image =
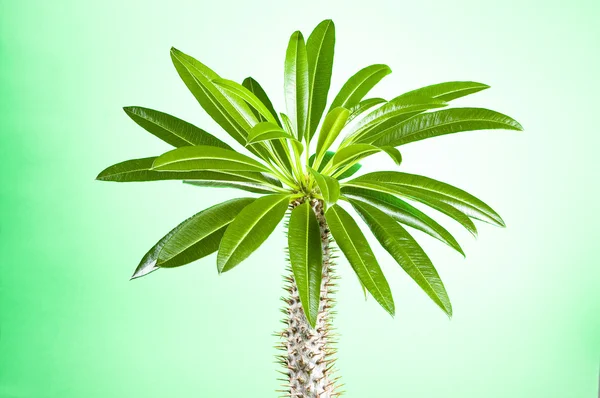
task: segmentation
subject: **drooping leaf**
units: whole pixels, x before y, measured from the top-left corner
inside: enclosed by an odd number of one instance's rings
[[[181,266],[197,260],[217,251],[223,235],[227,227],[244,208],[257,199],[251,198],[237,198],[213,206],[200,212],[186,220],[177,227],[163,245],[158,256],[157,266],[169,268]]]
[[[370,90],[384,77],[392,72],[388,65],[376,64],[363,68],[351,77],[348,80],[343,86],[338,94],[333,101],[330,107],[330,111],[338,107],[342,107],[349,109],[357,105]]]
[[[363,202],[351,201],[353,206],[363,219],[379,242],[406,272],[440,308],[450,317],[452,316],[452,307],[444,285],[439,275],[431,261],[423,250],[408,232],[391,217],[375,207]]]
[[[255,171],[259,172],[270,170],[259,162],[247,156],[234,151],[215,147],[203,146],[194,146],[192,147],[181,147],[168,152],[160,156],[154,161],[152,169],[159,171],[176,171],[216,170]]]
[[[227,181],[215,180],[185,180],[184,183],[190,185],[201,187],[220,188],[228,188],[239,189],[248,192],[263,194],[277,193],[278,191],[272,187],[256,183],[250,182]]]
[[[400,152],[397,148],[389,146],[382,146],[380,149],[389,155],[389,156],[398,166],[401,165],[402,161],[402,156]]]
[[[349,115],[349,111],[343,107],[338,107],[329,112],[325,118],[318,137],[316,152],[316,165],[319,166],[326,152],[338,136],[345,125]]]
[[[277,125],[269,122],[261,122],[254,126],[250,131],[248,135],[248,144],[253,144],[258,142],[263,141],[278,139],[295,139],[294,137]]]
[[[132,279],[136,279],[144,276],[150,273],[159,269],[157,262],[158,256],[162,248],[165,243],[177,230],[179,226],[173,229],[166,235],[162,238],[144,255],[139,264],[136,268],[131,278]]]
[[[127,182],[156,181],[161,180],[207,180],[221,182],[233,182],[259,184],[268,184],[281,186],[281,182],[257,172],[229,171],[225,172],[205,171],[171,172],[150,170],[157,157],[150,157],[146,158],[128,160],[111,166],[102,171],[96,178],[102,181]]]
[[[277,123],[276,119],[258,97],[244,86],[232,80],[219,78],[211,80],[213,83],[235,96],[244,101],[259,113],[260,117],[269,122]]]
[[[522,127],[518,122],[506,115],[493,111],[481,108],[455,108],[418,115],[388,130],[372,143],[378,146],[397,146],[437,136],[454,133],[477,130],[502,129],[522,131]]]
[[[259,247],[265,241],[282,219],[288,207],[289,201],[289,195],[269,195],[261,197],[254,202],[243,209],[229,226],[225,232],[219,248],[217,260],[217,267],[220,273],[228,271],[244,260]]]
[[[215,146],[227,149],[231,148],[230,146],[205,131],[189,123],[168,114],[147,108],[139,107],[124,107],[123,109],[130,118],[147,131],[164,141],[176,147],[199,145]]]
[[[423,176],[398,172],[384,172],[369,173],[352,180],[349,184],[359,183],[364,182],[374,184],[383,185],[391,188],[400,194],[404,194],[412,197],[416,199],[422,194],[431,196],[441,201],[452,205],[471,217],[483,221],[496,225],[501,226],[505,225],[502,219],[492,208],[476,197],[454,186]]]
[[[373,107],[383,103],[388,102],[382,98],[370,98],[361,101],[350,109],[349,108],[350,114],[348,118],[347,123],[349,123],[357,117]]]
[[[454,237],[442,226],[426,214],[408,203],[390,194],[385,193],[373,190],[350,187],[344,187],[340,190],[345,197],[366,202],[376,207],[392,217],[397,221],[403,224],[421,231],[437,239],[458,251],[464,256],[464,252]],[[469,221],[468,216],[463,216]]]
[[[274,108],[271,101],[266,93],[260,84],[256,80],[251,77],[247,77],[242,84],[245,87],[255,95],[266,107],[269,111],[280,127],[282,126],[277,113]],[[255,111],[255,115],[259,118],[260,116]]]
[[[330,20],[324,20],[316,27],[308,38],[306,45],[308,66],[309,86],[309,106],[308,110],[309,114],[307,128],[309,140],[313,137],[324,111],[327,101],[327,97],[330,85],[334,55],[335,37],[335,28],[334,23]]]
[[[490,87],[488,85],[481,83],[466,81],[457,81],[453,82],[448,82],[440,83],[420,88],[403,94],[403,96],[423,96],[440,99],[444,101],[449,101],[471,94],[481,91]]]
[[[303,309],[310,324],[314,329],[319,309],[321,284],[323,268],[322,247],[320,229],[316,216],[308,201],[294,208],[291,214],[288,231],[288,246],[291,265]]]
[[[351,177],[353,175],[363,166],[357,163],[336,178],[340,180]],[[319,173],[323,170],[326,164],[328,164],[335,154],[335,152],[331,151],[327,151],[324,156],[318,169]],[[315,157],[315,153],[309,157],[309,166],[313,167]]]
[[[310,171],[318,186],[324,201],[324,211],[327,211],[330,207],[336,203],[339,198],[340,194],[340,186],[338,180],[329,176],[321,174],[312,168],[309,168]]]
[[[287,113],[289,117],[297,139],[302,140],[306,131],[309,100],[309,80],[307,54],[305,43],[301,32],[296,31],[291,36],[286,53],[285,66],[285,76],[284,85]]]
[[[395,307],[390,288],[386,279],[365,237],[354,219],[342,208],[338,205],[335,205],[328,210],[325,216],[332,235],[340,249],[343,253],[358,276],[361,282],[378,303],[389,313],[393,316],[395,312]]]
[[[240,144],[245,145],[247,132],[251,127],[254,124],[258,121],[247,104],[242,100],[233,96],[227,96],[223,94],[222,90],[216,87],[212,80],[219,78],[217,74],[205,65],[192,57],[172,47],[171,52],[171,58],[181,78],[205,111],[228,133]]]

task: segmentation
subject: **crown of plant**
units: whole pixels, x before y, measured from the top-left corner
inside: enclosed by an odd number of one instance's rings
[[[259,83],[250,76],[240,83],[223,78],[201,62],[174,48],[170,52],[173,64],[185,84],[203,108],[233,140],[228,143],[191,124],[165,113],[143,107],[125,107],[125,112],[141,127],[176,148],[159,156],[125,161],[107,168],[97,176],[99,180],[125,182],[135,181],[178,180],[201,187],[235,188],[254,194],[220,203],[201,211],[179,224],[150,249],[135,271],[134,277],[143,276],[156,269],[178,267],[217,252],[218,272],[230,271],[264,243],[291,208],[288,233],[290,263],[306,318],[313,327],[318,314],[323,255],[321,232],[313,206],[322,211],[333,239],[357,275],[363,288],[391,315],[395,310],[391,290],[374,254],[356,220],[357,214],[386,251],[446,314],[451,315],[452,309],[445,287],[429,258],[405,227],[422,231],[464,254],[456,239],[434,219],[409,203],[418,202],[450,217],[475,235],[476,229],[473,219],[504,227],[502,219],[490,206],[463,190],[430,178],[400,171],[402,158],[399,147],[423,139],[465,131],[491,129],[522,130],[520,124],[506,115],[483,108],[448,108],[452,100],[487,89],[488,85],[469,81],[445,82],[410,91],[389,100],[367,96],[372,88],[391,72],[388,66],[380,64],[367,66],[351,76],[328,105],[328,96],[333,63],[335,35],[333,22],[327,19],[317,26],[306,41],[300,31],[292,34],[285,56],[284,84],[286,113],[278,113]],[[395,170],[373,172],[354,177],[370,156],[381,152],[390,157],[396,164]]]

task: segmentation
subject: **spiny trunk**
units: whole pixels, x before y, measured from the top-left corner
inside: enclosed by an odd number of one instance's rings
[[[334,398],[340,395],[336,388],[337,378],[333,378],[335,357],[334,341],[332,334],[332,308],[334,301],[331,296],[335,278],[332,273],[332,258],[329,229],[323,214],[322,203],[314,199],[311,203],[320,225],[323,254],[323,263],[319,310],[315,329],[311,328],[304,314],[296,285],[291,270],[285,278],[288,297],[283,299],[287,306],[283,311],[288,318],[284,320],[285,328],[281,335],[284,341],[279,347],[285,352],[278,358],[285,369],[282,373],[286,376],[283,393],[288,397],[295,398]],[[292,208],[302,203],[298,202],[292,204]]]

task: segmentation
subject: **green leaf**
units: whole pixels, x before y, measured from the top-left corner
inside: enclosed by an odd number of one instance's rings
[[[481,83],[466,81],[457,81],[453,82],[446,82],[432,85],[417,89],[403,94],[403,96],[423,96],[440,99],[444,101],[449,101],[471,94],[481,91],[490,87],[490,86]]]
[[[331,169],[335,170],[347,164],[352,162],[356,162],[368,156],[381,151],[381,149],[375,146],[367,144],[354,144],[349,146],[339,149],[335,154],[332,159],[331,164]]]
[[[292,211],[289,223],[288,236],[288,246],[291,265],[303,309],[310,325],[315,328],[319,308],[322,273],[323,266],[322,259],[322,247],[319,223],[313,210],[308,202],[304,202]]]
[[[157,158],[154,162],[152,169],[159,171],[183,171],[206,170],[258,171],[270,171],[267,167],[263,165],[259,162],[249,157],[234,151],[215,147],[203,146],[195,146],[191,147],[181,147],[165,153]]]
[[[399,97],[392,100],[375,110],[371,112],[349,129],[347,137],[343,140],[342,147],[353,142],[362,143],[371,143],[390,129],[413,117],[418,114],[428,110],[443,107],[447,105],[447,103],[438,99],[434,99],[425,97],[411,97],[409,98]]]
[[[347,178],[355,174],[362,166],[359,163],[355,164],[339,176],[336,178],[340,180]],[[324,169],[326,164],[328,164],[335,154],[335,152],[331,151],[327,151],[324,155],[318,170],[320,173]],[[316,155],[314,154],[309,157],[309,166],[313,167],[315,157]]]
[[[253,124],[254,125],[258,121],[247,104],[242,100],[234,96],[230,96],[224,95],[222,91],[211,81],[220,77],[217,74],[205,65],[193,58],[174,48],[171,48],[171,58],[181,78],[205,111],[229,134],[240,144],[245,145],[247,132]]]
[[[242,210],[227,229],[221,241],[217,259],[217,266],[220,273],[228,271],[244,260],[259,247],[265,241],[282,219],[288,207],[289,201],[289,195],[268,195],[260,198]]]
[[[325,153],[333,143],[340,133],[345,125],[349,115],[349,111],[343,107],[338,107],[329,112],[325,118],[318,137],[316,152],[317,156],[316,165],[319,166]]]
[[[372,98],[366,99],[361,101],[361,102],[354,106],[349,110],[350,114],[348,118],[347,123],[349,123],[357,117],[373,107],[380,104],[388,102],[382,98]]]
[[[281,182],[256,172],[230,171],[225,172],[205,171],[172,172],[158,171],[150,170],[157,157],[150,157],[146,158],[128,160],[111,166],[102,171],[96,178],[102,181],[127,182],[156,181],[161,180],[202,180],[225,181],[233,181],[243,183],[265,184],[266,183],[274,185],[281,186]]]
[[[324,211],[326,211],[332,206],[336,203],[339,198],[340,194],[340,187],[339,183],[336,179],[326,175],[321,174],[312,168],[309,169],[316,182],[323,197],[324,203]]]
[[[394,192],[401,195],[410,197],[416,200],[429,197],[451,205],[455,207],[470,217],[496,225],[504,227],[504,223],[500,216],[490,207],[481,200],[466,192],[451,185],[423,176],[398,172],[373,172],[359,177],[349,182],[348,185],[356,186],[363,183],[373,184],[390,188]]]
[[[389,314],[394,315],[395,309],[391,291],[387,281],[366,239],[354,219],[342,208],[338,205],[333,205],[325,215],[327,222],[334,239],[356,273],[364,286],[375,299]]]
[[[266,93],[260,84],[256,80],[251,77],[247,77],[243,82],[242,85],[250,91],[264,104],[269,111],[280,127],[282,126],[277,113],[274,108],[271,101]],[[258,119],[260,116],[256,111],[255,114]]]
[[[434,266],[426,254],[410,234],[391,217],[375,207],[363,202],[351,201],[354,208],[361,216],[379,242],[406,272],[440,308],[450,317],[452,316],[452,307],[444,285]]]
[[[334,23],[330,20],[324,20],[317,26],[308,38],[306,43],[309,83],[309,106],[308,110],[309,114],[307,127],[309,140],[312,138],[322,117],[327,101],[327,97],[330,85],[334,55],[335,37],[335,28]]]
[[[498,129],[517,130],[522,130],[522,126],[512,118],[503,114],[493,111],[481,108],[453,108],[419,115],[404,122],[387,131],[378,138],[373,144],[380,146],[397,146],[437,136],[459,132],[478,130]]]
[[[257,199],[251,198],[237,198],[216,205],[204,210],[189,218],[179,225],[165,242],[158,256],[157,266],[162,267],[176,267],[190,263],[217,251],[223,235],[227,227],[244,208]]]
[[[290,134],[277,125],[269,122],[261,122],[254,126],[250,131],[248,135],[248,144],[253,144],[258,142],[263,141],[278,139],[285,139],[296,140]]]
[[[261,117],[268,122],[277,123],[277,120],[257,96],[242,85],[234,81],[225,79],[218,78],[212,80],[213,83],[222,88],[232,95],[233,95],[244,101],[259,113]]]
[[[285,77],[284,86],[287,112],[292,123],[296,138],[301,141],[306,131],[309,99],[309,80],[307,54],[304,39],[300,31],[296,31],[291,36],[286,53],[285,64]]]
[[[201,187],[220,188],[228,188],[239,189],[248,192],[263,194],[277,193],[278,191],[270,187],[261,184],[249,182],[228,181],[216,180],[185,180],[184,183],[190,185]]]
[[[376,64],[364,68],[359,71],[348,80],[343,86],[338,94],[333,101],[330,107],[330,111],[338,107],[343,107],[349,109],[357,105],[370,90],[384,77],[392,72],[388,65]]]
[[[164,141],[176,147],[199,145],[206,145],[230,149],[230,146],[203,130],[191,124],[180,119],[165,113],[150,109],[141,107],[123,107],[126,114],[140,126],[152,134]]]
[[[170,237],[177,231],[178,227],[176,227],[161,239],[144,255],[139,264],[136,268],[131,278],[132,279],[136,279],[144,276],[158,269],[157,262],[158,256],[163,246]]]
[[[344,196],[351,199],[363,201],[376,207],[392,217],[397,221],[403,224],[421,231],[437,239],[458,251],[464,256],[464,252],[454,237],[442,226],[426,214],[408,203],[390,194],[372,190],[350,187],[343,187],[341,190]],[[468,216],[464,216],[469,222]]]
[[[401,165],[402,161],[402,156],[400,152],[397,148],[389,146],[384,146],[380,148],[380,149],[389,155],[389,156],[398,166]]]

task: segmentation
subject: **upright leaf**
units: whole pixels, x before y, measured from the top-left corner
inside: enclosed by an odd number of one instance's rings
[[[285,76],[284,85],[287,111],[292,123],[297,138],[301,140],[304,136],[306,130],[307,122],[309,98],[309,80],[307,54],[305,43],[301,32],[297,31],[291,36],[286,53],[285,66]]]
[[[456,81],[454,82],[446,82],[423,87],[403,94],[403,96],[425,96],[440,99],[444,101],[449,101],[471,94],[481,91],[490,87],[488,85],[481,83],[466,81]]]
[[[320,192],[323,197],[324,205],[324,210],[326,211],[332,206],[336,203],[340,195],[340,186],[338,180],[329,176],[321,174],[312,168],[309,169],[319,188]]]
[[[338,205],[334,205],[325,215],[329,227],[334,239],[341,250],[358,276],[361,282],[369,292],[386,311],[392,315],[396,312],[390,288],[384,275],[365,237],[354,219],[342,208]]]
[[[384,77],[392,72],[388,65],[376,64],[364,68],[359,71],[348,80],[343,86],[338,94],[333,101],[330,107],[330,110],[335,109],[337,107],[343,107],[349,109],[357,105],[370,90]]]
[[[345,197],[365,202],[376,207],[392,217],[397,221],[403,224],[421,231],[445,243],[456,250],[464,256],[464,252],[454,237],[443,227],[433,219],[418,209],[406,202],[390,194],[385,193],[372,190],[350,187],[344,187],[341,192]]]
[[[427,113],[416,116],[388,130],[372,143],[379,146],[397,146],[437,136],[459,132],[478,130],[501,129],[522,131],[522,127],[518,122],[506,115],[490,110],[479,108],[453,108],[450,109]]]
[[[289,201],[289,195],[268,195],[260,198],[243,209],[229,226],[225,232],[220,245],[217,260],[217,266],[220,273],[228,271],[244,260],[259,247],[265,241],[282,219],[288,207]]]
[[[176,147],[199,145],[204,145],[213,146],[230,149],[230,146],[205,131],[191,124],[180,119],[165,113],[150,109],[141,107],[124,107],[123,109],[130,118],[147,131],[164,141]]]
[[[263,119],[269,122],[276,123],[276,119],[265,105],[261,101],[257,96],[242,85],[234,81],[226,79],[217,78],[212,80],[212,82],[230,94],[244,101],[260,114],[258,115]]]
[[[288,231],[288,244],[290,260],[294,277],[304,312],[311,326],[315,327],[317,317],[319,309],[321,282],[323,269],[322,254],[322,247],[319,223],[308,201],[294,208],[291,214]]]
[[[375,207],[363,202],[351,201],[353,206],[363,219],[379,242],[406,272],[440,308],[450,317],[452,316],[452,307],[444,285],[435,268],[426,254],[410,234],[391,217]]]
[[[154,161],[152,169],[159,171],[184,171],[207,170],[257,171],[258,172],[270,170],[259,162],[247,156],[234,151],[215,147],[203,146],[195,146],[191,147],[181,147],[168,152],[160,156]]]
[[[327,150],[339,135],[345,125],[349,115],[349,111],[339,106],[328,113],[324,121],[319,134],[316,151],[316,166],[319,166]]]
[[[247,77],[242,84],[245,87],[255,95],[266,107],[272,115],[275,120],[280,127],[282,126],[277,113],[274,108],[271,101],[266,93],[260,84],[256,80],[251,77]],[[258,117],[257,113],[254,114]]]
[[[223,235],[227,227],[244,208],[256,200],[252,198],[237,198],[213,206],[200,212],[181,223],[165,242],[158,256],[157,266],[162,267],[175,267],[187,264],[217,251]]]
[[[306,46],[307,54],[309,82],[309,106],[308,110],[309,114],[307,128],[309,140],[313,137],[324,111],[327,101],[327,97],[330,85],[334,55],[335,37],[335,28],[334,23],[330,20],[324,20],[316,27],[307,40]]]
[[[211,81],[220,77],[217,74],[205,65],[192,57],[183,53],[175,48],[171,48],[171,58],[181,78],[206,112],[228,133],[240,144],[245,145],[247,132],[253,124],[258,121],[246,103],[241,99],[231,96],[227,96]]]

